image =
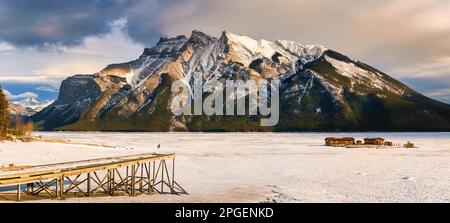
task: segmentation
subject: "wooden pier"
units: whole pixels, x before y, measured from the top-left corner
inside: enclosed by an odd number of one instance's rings
[[[13,167],[8,167],[0,169],[0,189],[13,186],[17,192],[16,199],[20,201],[23,192],[28,196],[38,196],[43,194],[50,198],[58,199],[62,199],[69,194],[74,195],[79,195],[88,197],[93,196],[97,193],[101,193],[112,196],[125,194],[132,196],[140,194],[164,193],[175,194],[188,194],[175,180],[175,154],[153,154],[155,153],[126,156],[104,158],[79,161],[33,166]]]

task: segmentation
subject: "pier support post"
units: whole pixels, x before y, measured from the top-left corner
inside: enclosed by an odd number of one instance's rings
[[[164,160],[161,160],[160,162],[162,175],[161,180],[161,193],[164,193],[164,171],[165,171],[164,169],[165,165]]]
[[[106,193],[111,194],[111,174],[109,169],[108,168],[106,175],[107,173],[107,191],[105,191]]]
[[[141,166],[140,181],[139,181],[140,183],[139,185],[140,189],[140,193],[144,192],[143,191],[143,187],[144,173],[144,165],[143,163],[139,165]]]
[[[136,170],[135,165],[132,165],[131,168],[131,195],[134,196],[135,194],[135,182]]]
[[[175,185],[175,158],[172,158],[172,181],[171,183],[172,189],[174,192],[174,189],[173,189]]]
[[[63,174],[60,178],[60,193],[59,195],[60,199],[64,199],[64,177]]]
[[[89,198],[91,195],[91,173],[88,173],[87,176],[87,194]]]
[[[112,169],[112,179],[111,183],[112,183],[111,195],[114,196],[115,196],[115,186],[116,188],[115,179],[115,169]]]
[[[28,183],[26,187],[26,194],[29,195],[30,195],[31,191],[31,187],[32,183]]]
[[[129,182],[129,177],[130,179],[129,174],[129,166],[127,166],[126,169],[126,174],[124,184],[124,186],[128,189],[126,190],[130,189],[130,191],[126,193],[128,193],[130,196],[132,192],[131,189],[132,188],[129,188],[130,183]]]
[[[17,187],[17,201],[20,201],[21,199],[21,184],[18,184]]]
[[[156,181],[155,171],[156,171],[155,167],[156,165],[154,160],[153,163],[153,170],[152,185],[151,183],[152,187],[151,192],[154,192],[155,190],[155,179]]]
[[[55,181],[55,198],[58,199],[59,199],[59,193],[58,189],[59,185],[59,179],[57,178],[53,181]]]
[[[149,194],[151,193],[152,187],[151,171],[151,162],[147,163],[149,164],[146,164],[147,175],[147,179],[148,193]]]

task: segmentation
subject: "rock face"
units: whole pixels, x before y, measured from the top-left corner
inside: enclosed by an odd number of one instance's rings
[[[190,37],[161,38],[155,47],[145,49],[142,55],[136,60],[120,64],[113,64],[93,75],[77,75],[64,80],[58,100],[31,118],[43,129],[82,130],[161,131],[405,131],[450,131],[450,106],[446,104],[427,98],[378,70],[367,65],[319,45],[302,45],[293,41],[279,40],[272,42],[264,40],[254,40],[248,37],[225,32],[218,38],[194,30]],[[204,81],[214,78],[222,82],[229,80],[277,80],[281,81],[280,98],[280,120],[278,125],[271,127],[260,127],[259,122],[260,116],[174,116],[169,108],[172,100],[171,83],[179,79],[193,88],[194,83],[193,72],[201,72]]]
[[[54,128],[66,125],[71,124],[79,120],[80,116],[88,109],[96,103],[99,103],[99,97],[110,93],[120,86],[120,83],[126,83],[123,78],[121,78],[114,76],[106,76],[97,74],[95,75],[77,75],[68,78],[62,82],[58,99],[50,105],[31,117],[31,120],[44,129],[54,129]]]

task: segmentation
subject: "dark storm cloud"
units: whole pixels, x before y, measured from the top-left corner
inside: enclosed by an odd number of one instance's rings
[[[167,5],[171,4],[175,1],[151,0],[2,0],[0,3],[0,41],[4,41],[16,46],[42,46],[48,44],[75,45],[80,44],[85,37],[109,33],[111,28],[110,24],[120,19],[127,19],[127,24],[125,29],[134,40],[145,43],[159,35],[158,12]]]
[[[125,27],[125,30],[130,37],[134,40],[148,46],[152,44],[160,37],[163,32],[163,28],[166,24],[163,18],[169,14],[169,16],[176,17],[176,15],[172,15],[171,9],[178,5],[179,3],[195,1],[196,0],[188,0],[190,1],[182,0],[132,0],[123,11],[124,17],[126,19],[127,23]]]

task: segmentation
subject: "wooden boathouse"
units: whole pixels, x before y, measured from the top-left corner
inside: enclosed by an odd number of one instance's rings
[[[378,137],[376,138],[365,138],[364,140],[364,144],[369,145],[384,145],[385,139],[383,138]]]
[[[354,145],[355,143],[355,138],[351,137],[343,137],[339,138],[335,137],[329,137],[325,138],[325,145],[330,146],[341,146]]]
[[[17,167],[15,166],[0,168],[0,188],[11,187],[15,187],[17,201],[21,200],[24,189],[27,196],[36,196],[45,195],[46,198],[64,199],[65,196],[69,194],[77,196],[79,195],[88,197],[93,196],[97,193],[101,193],[112,196],[125,194],[132,196],[140,194],[164,193],[177,194],[188,194],[175,180],[175,154],[145,154],[104,158],[43,165]]]

